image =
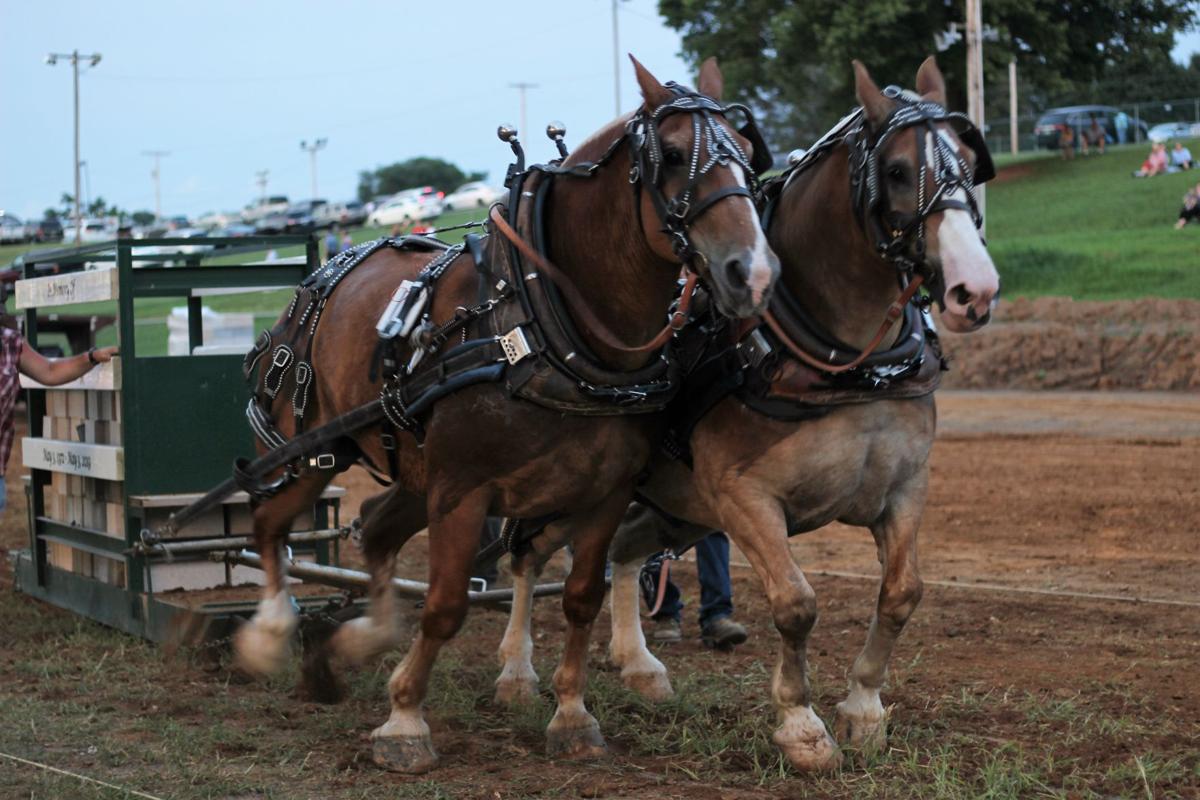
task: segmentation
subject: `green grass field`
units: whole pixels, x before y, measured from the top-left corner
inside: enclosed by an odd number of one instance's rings
[[[1200,298],[1200,270],[1196,261],[1200,242],[1200,224],[1177,231],[1172,229],[1185,191],[1200,180],[1200,170],[1143,179],[1131,178],[1148,151],[1143,144],[1110,149],[1104,156],[1079,157],[1068,162],[1055,157],[1028,157],[1003,160],[999,178],[987,190],[987,231],[989,246],[1001,275],[1006,297],[1060,295],[1080,299],[1118,299],[1143,297]],[[1197,141],[1187,143],[1193,152],[1200,152]]]

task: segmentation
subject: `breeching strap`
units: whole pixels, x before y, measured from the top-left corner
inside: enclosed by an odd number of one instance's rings
[[[767,324],[785,346],[791,354],[806,364],[824,372],[836,374],[849,371],[859,366],[878,348],[893,325],[903,315],[905,307],[914,296],[923,282],[923,276],[916,274],[902,293],[887,310],[885,317],[873,339],[860,354],[847,364],[839,365],[826,362],[811,355],[800,347],[788,336],[783,327],[769,310],[763,314]]]
[[[516,247],[518,251],[541,271],[546,273],[555,285],[566,297],[573,314],[583,321],[588,330],[607,347],[625,353],[643,353],[659,349],[668,342],[674,333],[682,328],[686,323],[693,293],[698,277],[689,267],[686,271],[686,282],[677,308],[671,315],[670,322],[653,338],[644,344],[637,346],[626,345],[596,316],[570,278],[521,237],[494,205],[488,217],[502,235]]]
[[[642,616],[647,619],[652,618],[660,611],[665,599],[666,589],[669,583],[670,565],[672,559],[668,558],[664,558],[660,563],[660,571],[656,594],[656,598],[653,607],[646,612],[642,612]]]

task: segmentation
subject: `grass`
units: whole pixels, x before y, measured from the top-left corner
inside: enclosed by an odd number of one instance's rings
[[[1146,145],[1110,148],[1104,156],[1080,157],[1068,162],[1041,154],[1002,161],[1000,179],[987,189],[987,235],[1007,296],[1065,295],[1077,299],[1107,300],[1146,297],[1200,298],[1200,271],[1196,267],[1198,224],[1177,232],[1172,228],[1184,193],[1200,179],[1200,172],[1184,172],[1140,180],[1131,177],[1146,155]],[[1200,152],[1197,141],[1188,143],[1192,152]]]
[[[492,786],[504,797],[595,796],[596,781],[641,781],[641,795],[657,786],[677,797],[690,785],[742,796],[862,798],[1186,797],[1200,779],[1195,722],[1164,714],[1117,682],[1084,682],[1071,694],[965,686],[936,693],[921,679],[893,723],[888,752],[867,759],[851,751],[842,771],[823,778],[792,773],[769,740],[775,716],[769,704],[769,665],[759,663],[675,671],[676,698],[664,704],[649,705],[621,686],[617,673],[592,666],[588,703],[617,755],[601,765],[553,765],[539,752],[554,703],[547,688],[530,705],[511,711],[491,704],[495,666],[447,648],[435,671],[427,708],[445,764],[427,779],[397,779],[370,766],[365,734],[387,714],[382,685],[399,656],[349,676],[349,699],[339,707],[316,706],[289,698],[296,664],[284,676],[260,683],[238,682],[224,669],[197,660],[165,660],[156,647],[5,592],[0,603],[0,751],[159,796],[175,798],[399,798],[493,797]],[[129,795],[9,762],[0,765],[0,796],[118,798]],[[812,675],[818,708],[831,709],[843,690],[841,680]],[[474,615],[464,635],[482,634],[491,622]],[[553,673],[549,653],[536,664],[544,679]]]

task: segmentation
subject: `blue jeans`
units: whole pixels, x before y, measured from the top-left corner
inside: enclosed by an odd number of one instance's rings
[[[702,627],[711,620],[733,615],[732,590],[729,567],[730,542],[724,533],[717,531],[695,543],[697,569],[701,592],[701,604],[699,612],[699,622]],[[683,605],[679,591],[674,582],[668,579],[662,606],[653,619],[659,620],[671,618],[679,622]],[[659,568],[648,566],[647,571],[654,575],[653,585],[657,588]],[[655,598],[652,594],[645,598],[652,609]]]

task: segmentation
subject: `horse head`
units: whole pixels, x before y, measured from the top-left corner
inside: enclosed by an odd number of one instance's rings
[[[723,79],[714,57],[705,61],[700,70],[696,92],[673,83],[661,84],[644,66],[631,56],[644,102],[626,126],[634,146],[630,182],[642,181],[638,212],[642,231],[651,250],[664,259],[681,261],[706,281],[718,306],[732,317],[748,317],[763,311],[779,274],[779,261],[768,245],[754,204],[755,174],[771,161],[746,107],[736,104],[722,105]],[[739,130],[730,123],[729,114],[744,114],[748,123]]]
[[[992,177],[994,170],[981,134],[963,115],[946,113],[945,82],[932,56],[918,68],[915,93],[892,87],[880,91],[861,62],[854,61],[857,98],[865,114],[865,130],[851,154],[852,164],[857,158],[856,207],[878,249],[898,264],[922,275],[942,310],[942,319],[950,330],[961,333],[975,330],[987,323],[999,296],[999,277],[979,231],[983,222],[971,192],[972,187]]]

